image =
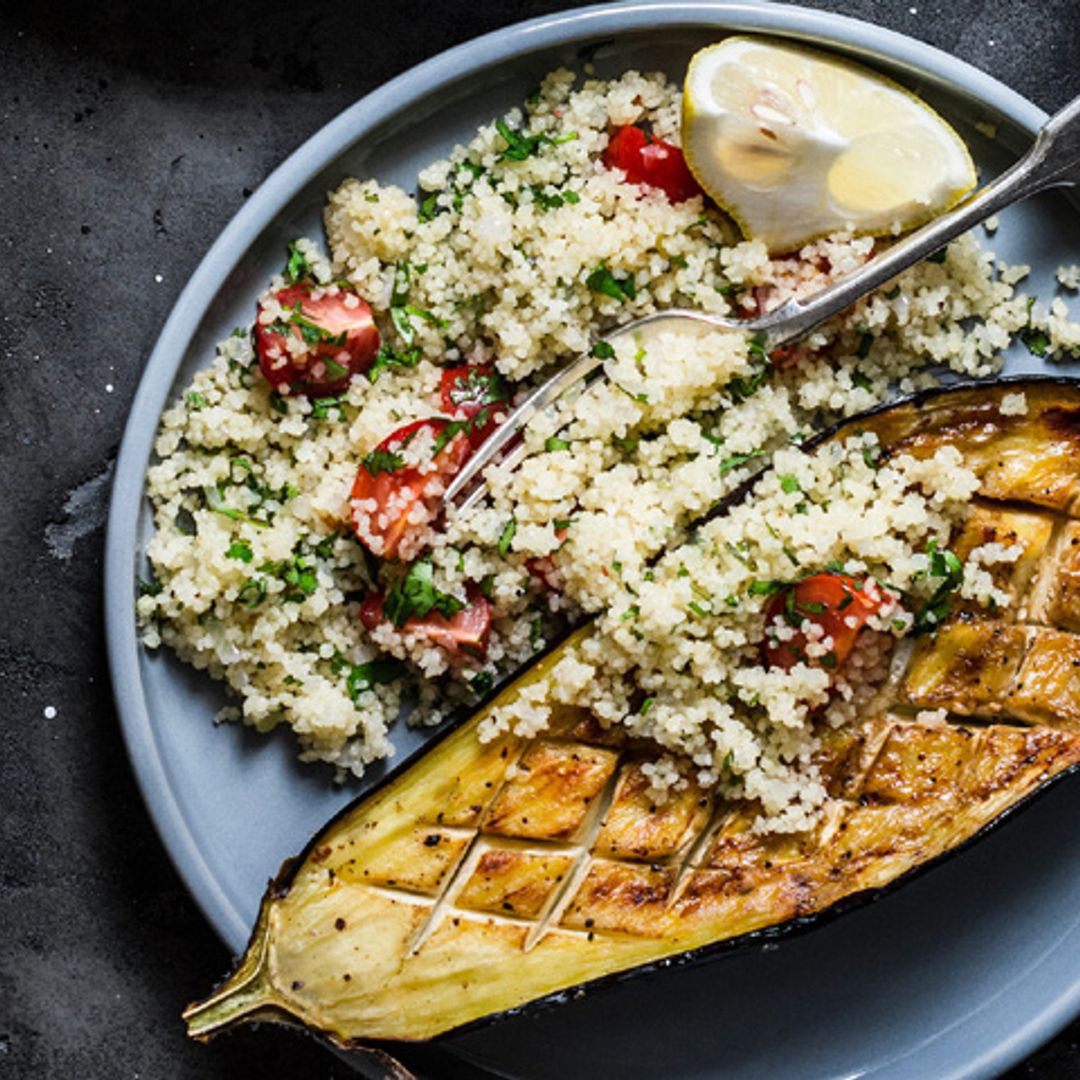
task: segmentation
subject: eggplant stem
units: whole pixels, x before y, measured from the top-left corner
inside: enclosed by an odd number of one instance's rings
[[[253,1018],[253,1014],[264,1011],[276,1004],[273,992],[262,972],[258,972],[251,980],[238,986],[232,980],[220,991],[204,1001],[189,1006],[183,1014],[189,1036],[200,1041],[205,1041],[222,1030],[241,1020]]]
[[[285,1008],[275,992],[267,965],[269,934],[269,920],[273,890],[262,903],[252,941],[258,945],[249,950],[238,970],[214,993],[203,1001],[190,1004],[181,1016],[187,1024],[187,1035],[204,1042],[214,1035],[240,1021],[268,1011],[277,1012]]]

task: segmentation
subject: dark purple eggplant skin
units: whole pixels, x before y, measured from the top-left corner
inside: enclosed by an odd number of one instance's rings
[[[949,861],[1018,816],[1045,792],[1080,769],[1080,762],[1053,777],[1001,813],[964,842],[906,872],[884,886],[855,893],[814,914],[794,917],[778,924],[623,971],[613,973],[472,1021],[436,1036],[431,1042],[436,1043],[498,1023],[608,990],[624,982],[657,971],[687,967],[783,941],[831,923],[836,918],[884,898],[929,871]],[[965,380],[903,396],[859,413],[819,432],[801,445],[809,451],[835,438],[854,432],[870,420],[894,409],[916,408],[952,395],[1000,387],[1018,390],[1035,386],[1059,386],[1077,394],[1080,407],[1080,379],[1063,376],[1015,376],[986,380]],[[452,718],[435,730],[430,739],[327,821],[298,855],[285,861],[267,890],[277,898],[287,895],[295,875],[318,839],[328,828],[402,774],[435,745],[462,725],[474,712],[486,706],[522,674],[521,670],[504,680],[469,712]],[[699,526],[739,504],[751,494],[761,476],[758,472],[717,502],[699,522]],[[351,1044],[356,1051],[378,1046],[390,1052],[402,1043],[388,1040],[363,1040]],[[531,660],[529,666],[558,649],[573,632],[590,620],[584,620]]]

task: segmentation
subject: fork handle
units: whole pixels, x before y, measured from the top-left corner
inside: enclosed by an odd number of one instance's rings
[[[930,221],[870,260],[864,266],[804,301],[791,300],[764,316],[746,323],[747,330],[765,333],[767,349],[801,338],[815,327],[843,311],[857,300],[941,248],[950,241],[1007,206],[1050,187],[1080,183],[1080,97],[1076,98],[1046,122],[1029,151],[1013,166],[949,212]]]

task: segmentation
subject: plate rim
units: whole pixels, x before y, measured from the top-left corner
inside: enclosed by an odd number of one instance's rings
[[[1006,117],[1031,136],[1047,118],[1046,112],[984,71],[933,46],[851,16],[760,0],[631,0],[555,12],[497,29],[441,52],[374,89],[324,125],[279,164],[234,215],[200,261],[175,302],[145,366],[126,421],[114,472],[106,530],[103,580],[105,633],[112,689],[125,746],[145,807],[176,871],[205,918],[232,952],[241,951],[250,931],[210,869],[169,782],[140,671],[140,644],[134,618],[139,519],[144,497],[144,482],[160,417],[198,324],[236,263],[306,183],[370,130],[415,100],[428,97],[461,78],[462,71],[475,72],[536,51],[593,37],[639,31],[662,22],[666,28],[714,24],[726,31],[766,32],[855,50],[949,85],[954,91]],[[950,1075],[958,1080],[992,1076],[1018,1062],[1080,1014],[1080,971],[1071,987],[1049,1006],[1037,1012]]]

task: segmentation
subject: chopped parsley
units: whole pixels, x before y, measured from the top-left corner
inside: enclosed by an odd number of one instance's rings
[[[146,581],[141,578],[137,578],[137,590],[139,596],[157,596],[163,591],[163,585],[159,582],[155,580]]]
[[[788,494],[800,491],[801,489],[798,479],[794,475],[787,474],[779,476],[779,481],[783,492]]]
[[[945,262],[948,248],[944,247],[927,256],[925,261],[942,265]]]
[[[553,452],[569,450],[571,447],[571,443],[563,439],[556,436],[546,438],[544,446],[546,452]]]
[[[424,558],[413,563],[403,578],[387,592],[383,607],[384,614],[394,626],[400,629],[410,617],[423,618],[434,610],[448,619],[466,606],[455,597],[440,590],[434,585],[434,569],[431,560]]]
[[[243,539],[232,542],[226,551],[226,557],[239,560],[245,563],[250,563],[253,558],[253,553],[250,544]]]
[[[764,455],[764,450],[759,449],[743,454],[738,454],[732,455],[724,459],[720,464],[720,475],[724,475],[733,470],[751,461]]]
[[[469,680],[469,687],[478,697],[482,697],[489,693],[493,687],[494,683],[494,674],[488,671],[480,671]]]
[[[294,284],[300,281],[313,278],[313,270],[307,258],[295,241],[288,245],[287,250],[288,254],[286,266],[283,275],[287,284]]]
[[[318,420],[328,419],[331,409],[335,411],[339,420],[342,415],[342,407],[346,399],[344,394],[313,399],[311,417]]]
[[[389,450],[378,448],[369,453],[361,463],[368,473],[374,478],[385,472],[392,472],[404,466],[404,460],[400,455]]]
[[[544,133],[529,135],[509,127],[505,120],[499,119],[495,125],[497,132],[506,144],[506,148],[500,152],[498,161],[523,161],[539,153],[544,147],[572,141],[577,138],[576,132],[554,137]]]
[[[771,375],[772,369],[771,361],[765,347],[765,339],[763,334],[758,334],[749,339],[748,347],[755,369],[750,375],[737,377],[729,382],[726,388],[736,403],[741,403],[753,395]]]
[[[517,525],[516,519],[511,517],[504,528],[500,536],[497,547],[500,557],[506,558],[510,550],[511,544],[516,533]]]
[[[633,275],[629,274],[621,278],[617,278],[602,260],[586,278],[586,284],[591,290],[608,296],[620,302],[637,298],[637,288]]]
[[[882,450],[879,444],[873,443],[864,443],[862,447],[862,456],[865,464],[870,468],[875,470],[881,467],[882,459]]]
[[[591,350],[591,354],[598,359],[609,359],[615,355],[614,347],[607,340],[599,339],[593,346]]]
[[[779,580],[754,580],[749,583],[747,589],[748,595],[761,595],[766,596],[773,595],[783,590],[787,585],[787,583]]]
[[[866,359],[869,355],[874,341],[874,337],[869,331],[862,331],[856,351],[856,356],[860,359]]]
[[[237,599],[245,608],[252,609],[260,605],[265,597],[267,589],[265,578],[248,578],[244,581],[237,595]]]
[[[546,191],[544,185],[531,185],[530,190],[533,197],[534,204],[544,211],[560,208],[564,205],[575,205],[581,201],[578,193],[572,190],[568,190],[553,192]]]
[[[963,564],[953,552],[939,548],[935,540],[930,540],[926,550],[929,560],[928,570],[917,575],[938,579],[939,583],[931,597],[916,613],[912,630],[913,634],[936,631],[951,612],[953,594],[959,590],[963,577]]]
[[[353,703],[358,705],[360,694],[376,685],[391,683],[402,676],[405,670],[403,665],[398,661],[390,659],[370,661],[352,666],[346,679],[347,690]]]
[[[380,347],[372,364],[366,373],[369,380],[373,385],[378,379],[379,375],[384,368],[396,367],[403,368],[413,368],[418,364],[421,358],[421,350],[417,347],[396,350],[384,342]]]
[[[437,457],[448,444],[461,433],[470,433],[473,429],[474,422],[477,427],[482,427],[486,424],[488,416],[487,411],[482,411],[470,420],[456,420],[448,422],[436,438],[432,450],[432,458]]]
[[[1018,337],[1032,355],[1041,358],[1046,356],[1050,347],[1050,340],[1045,330],[1036,328],[1032,324],[1034,305],[1036,301],[1036,297],[1029,297],[1027,301],[1027,324],[1020,332]]]
[[[316,572],[305,554],[296,551],[291,558],[264,563],[257,568],[259,572],[277,578],[287,586],[279,595],[283,602],[301,602],[316,591],[318,587]]]
[[[186,398],[189,408],[194,411],[200,410],[206,407],[208,403],[205,396],[198,392],[193,391],[188,393]]]
[[[422,223],[431,221],[436,217],[439,211],[438,196],[439,193],[431,193],[424,198],[421,203],[418,212],[418,220]]]

